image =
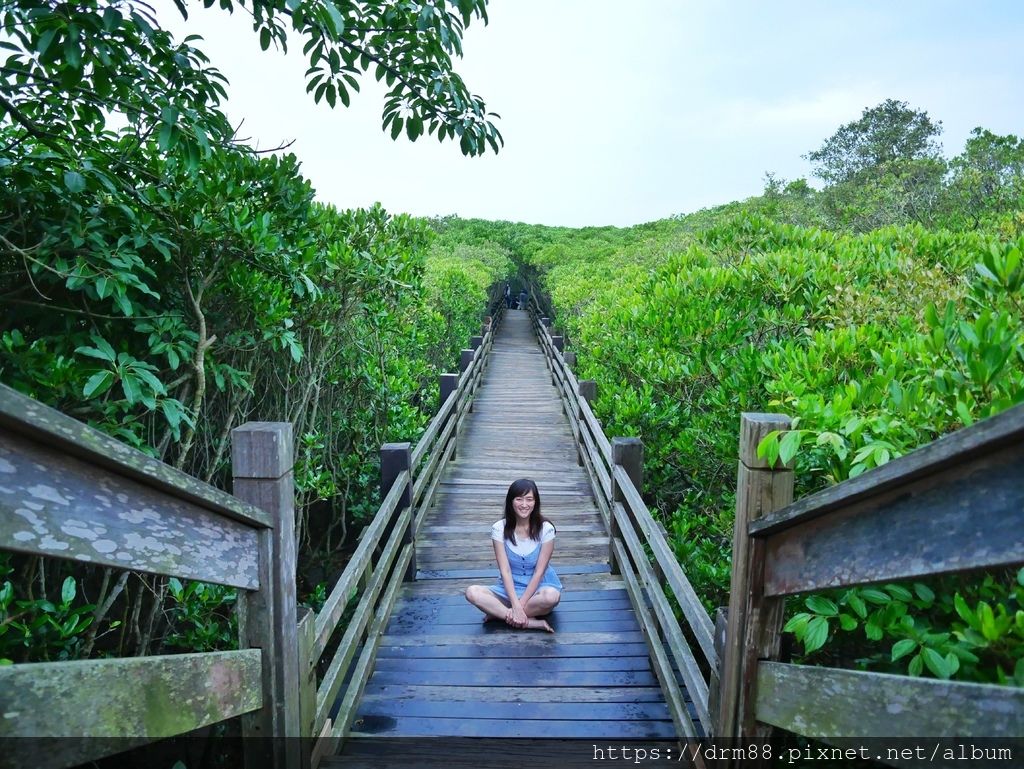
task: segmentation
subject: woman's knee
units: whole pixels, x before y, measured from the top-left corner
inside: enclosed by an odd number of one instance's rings
[[[541,589],[539,597],[551,606],[551,608],[555,607],[560,601],[560,591],[551,587],[546,587]]]
[[[485,593],[489,591],[484,587],[480,585],[471,585],[466,588],[465,593],[466,600],[472,604],[478,606]]]

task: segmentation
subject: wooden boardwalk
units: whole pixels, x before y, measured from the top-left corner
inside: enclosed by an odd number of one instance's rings
[[[583,469],[578,464],[572,434],[525,312],[510,311],[499,330],[484,379],[459,440],[456,460],[450,464],[417,540],[417,582],[405,585],[387,628],[350,735],[337,762],[388,750],[381,737],[442,737],[630,739],[675,739],[675,730],[648,656],[648,649],[622,580],[609,572],[609,540]],[[558,532],[553,562],[565,586],[562,601],[549,618],[557,633],[514,630],[500,623],[481,623],[482,614],[466,602],[462,592],[470,583],[492,584],[498,574],[489,537],[490,525],[502,516],[504,497],[511,480],[532,477],[539,486],[543,513],[555,523]]]

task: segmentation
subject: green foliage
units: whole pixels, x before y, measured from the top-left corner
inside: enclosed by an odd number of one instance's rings
[[[176,578],[168,579],[168,590],[171,597],[168,624],[172,630],[163,640],[167,647],[197,652],[237,649],[238,642],[237,613],[233,610],[238,593],[232,588],[191,581],[184,584]]]
[[[73,576],[66,576],[60,584],[58,595],[34,597],[31,592],[24,593],[16,588],[17,577],[13,572],[9,555],[0,554],[0,666],[28,660],[39,661],[69,660],[78,658],[87,631],[93,621],[95,606],[84,602],[79,597],[78,584]]]

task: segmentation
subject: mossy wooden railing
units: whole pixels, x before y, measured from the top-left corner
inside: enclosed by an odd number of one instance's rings
[[[415,573],[415,536],[449,459],[456,453],[458,434],[478,388],[501,313],[500,306],[461,356],[460,373],[440,376],[441,408],[414,449],[402,443],[382,447],[382,503],[319,615],[296,606],[292,426],[286,423],[248,423],[232,431],[233,497],[0,384],[0,549],[230,586],[238,589],[239,649],[234,651],[0,666],[0,738],[35,738],[8,742],[3,764],[12,767],[67,767],[241,716],[246,767],[306,767],[339,744],[348,730],[400,583]],[[315,670],[355,595],[360,595],[319,686]],[[329,716],[338,695],[343,695],[336,717]]]
[[[383,501],[318,615],[307,614],[300,626],[302,734],[317,736],[309,762],[315,766],[323,756],[335,753],[349,732],[359,702],[375,660],[380,637],[386,627],[401,583],[416,576],[415,537],[431,504],[447,462],[456,454],[459,433],[480,384],[503,310],[500,305],[461,355],[460,374],[442,374],[440,382],[440,408],[415,447],[407,443],[386,444],[381,451],[381,490]],[[315,672],[347,608],[358,594],[359,599],[318,685]],[[341,704],[335,707],[340,694]]]
[[[298,734],[297,666],[287,644],[295,631],[294,541],[292,499],[291,425],[276,423],[249,423],[232,431],[235,497],[224,493],[6,387],[0,385],[0,549],[231,586],[239,590],[240,634],[238,651],[10,665],[0,668],[0,737],[80,739],[5,740],[5,765],[31,767],[72,765],[242,715],[244,735],[252,737]],[[283,766],[297,758],[296,744],[273,739],[247,763]]]
[[[594,381],[578,381],[570,368],[575,356],[563,353],[563,336],[551,333],[550,319],[540,316],[536,301],[531,301],[532,321],[577,445],[578,460],[588,473],[602,519],[610,535],[609,563],[623,578],[648,645],[655,672],[663,690],[680,739],[695,740],[711,734],[713,726],[708,697],[709,685],[718,686],[713,677],[718,668],[712,619],[701,604],[666,539],[665,533],[642,500],[642,444],[635,438],[607,438],[589,403],[597,395]],[[680,676],[692,700],[697,719],[692,718],[679,680]],[[670,599],[674,598],[681,610],[682,622],[676,619]]]
[[[944,736],[980,738],[1019,738],[1024,728],[1024,689],[778,662],[785,596],[808,592],[987,569],[1005,569],[1024,563],[1024,408],[1019,405],[840,484],[791,503],[794,473],[786,466],[769,467],[756,448],[767,432],[789,428],[788,417],[771,414],[743,414],[741,422],[739,481],[733,555],[733,572],[716,735],[740,739],[739,744],[766,744],[773,726],[826,742],[836,738],[918,738]]]

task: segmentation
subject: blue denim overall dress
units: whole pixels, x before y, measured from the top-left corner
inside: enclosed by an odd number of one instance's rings
[[[517,595],[521,595],[533,576],[541,551],[541,544],[537,543],[536,547],[529,553],[525,555],[519,555],[511,549],[508,540],[504,540],[505,551],[510,565],[512,578]],[[560,591],[564,588],[554,569],[549,563],[538,586],[538,590],[543,587],[552,587]],[[509,598],[499,576],[498,582],[490,587],[491,591],[500,597],[507,599]]]

